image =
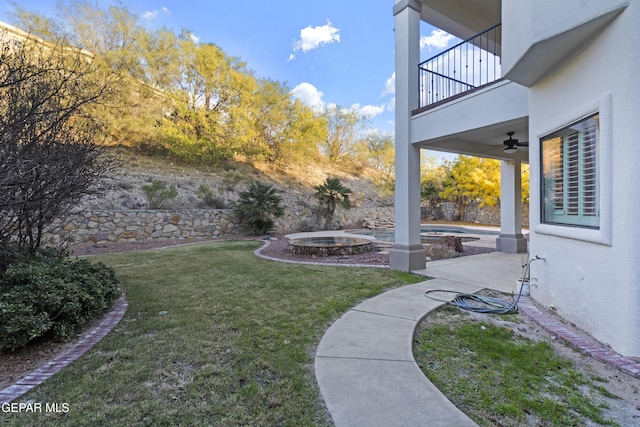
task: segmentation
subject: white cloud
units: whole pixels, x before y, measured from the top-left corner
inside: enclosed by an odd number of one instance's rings
[[[341,41],[340,40],[339,29],[333,26],[333,25],[328,19],[326,25],[313,27],[309,26],[300,30],[300,40],[295,41],[293,49],[294,52],[301,50],[305,53],[318,48],[323,45]],[[291,53],[289,60],[295,59],[295,55]]]
[[[290,93],[292,97],[298,99],[304,104],[313,108],[317,111],[321,112],[339,108],[345,111],[350,111],[355,112],[370,119],[383,113],[388,107],[385,105],[365,105],[363,106],[358,103],[356,103],[347,108],[343,107],[340,107],[334,103],[325,104],[322,98],[324,94],[311,84],[306,82],[302,82],[292,89]]]
[[[318,110],[322,111],[324,107],[324,103],[322,100],[323,93],[310,83],[304,82],[299,84],[290,91],[291,95],[295,98],[299,99],[302,103]]]
[[[142,14],[142,17],[147,20],[152,20],[160,12],[157,10],[153,10],[155,11],[147,11]]]
[[[396,77],[394,72],[390,78],[386,80],[384,93],[383,91],[382,95],[383,97],[387,95],[393,95],[386,105],[387,111],[395,111],[395,81]]]
[[[431,48],[442,49],[448,47],[450,41],[456,39],[456,37],[444,31],[439,29],[432,30],[431,36],[422,36],[420,39],[420,49],[426,48],[433,49]]]
[[[142,17],[147,20],[152,20],[161,12],[165,14],[169,14],[169,12],[168,8],[164,7],[160,8],[162,9],[158,9],[151,11],[146,11],[142,13]]]
[[[385,105],[378,106],[372,105],[368,105],[362,106],[358,103],[351,105],[350,110],[356,111],[361,115],[365,117],[370,119],[380,114],[382,114],[385,110]]]
[[[387,104],[386,109],[387,107],[387,111],[395,111],[395,95]]]
[[[386,80],[385,89],[382,95],[384,96],[389,94],[394,95],[395,93],[395,72],[393,72],[392,76],[388,79]]]
[[[189,36],[192,41],[197,44],[198,43],[200,42],[200,37],[196,36],[194,33],[190,33]]]

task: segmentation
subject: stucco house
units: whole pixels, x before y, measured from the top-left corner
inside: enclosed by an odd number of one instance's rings
[[[425,268],[425,258],[420,243],[420,181],[419,162],[421,148],[501,159],[501,233],[496,242],[497,249],[506,252],[527,252],[527,244],[521,230],[520,175],[522,162],[530,164],[530,218],[529,255],[545,259],[531,264],[531,297],[542,304],[556,306],[558,314],[625,356],[640,358],[640,138],[640,0],[396,0],[393,9],[395,20],[396,119],[396,236],[390,259],[392,268],[408,271]],[[420,62],[420,25],[421,20],[467,41],[429,61]]]

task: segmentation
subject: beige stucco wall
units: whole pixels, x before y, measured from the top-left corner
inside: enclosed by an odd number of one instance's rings
[[[544,257],[545,261],[532,264],[532,295],[539,303],[555,306],[562,317],[575,324],[625,356],[640,357],[640,288],[638,284],[640,273],[640,215],[640,169],[638,163],[640,152],[637,136],[640,131],[640,91],[637,81],[640,59],[636,44],[640,37],[640,1],[632,0],[626,9],[609,24],[552,67],[543,77],[530,87],[530,161],[536,167],[540,164],[539,139],[545,135],[597,112],[600,118],[600,135],[598,145],[598,169],[600,226],[598,230],[540,223],[540,193],[531,191],[531,255]],[[540,177],[532,172],[530,188],[540,188]],[[553,2],[554,9],[560,7],[560,3]]]

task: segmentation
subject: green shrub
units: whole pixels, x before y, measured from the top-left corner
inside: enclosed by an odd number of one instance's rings
[[[99,313],[111,306],[120,295],[117,277],[112,269],[101,263],[93,264],[86,260],[71,260],[62,253],[42,251],[33,256],[23,257],[8,267],[0,279],[0,350],[13,350],[23,347],[35,338],[47,335],[57,341],[68,340]]]
[[[222,177],[222,183],[227,191],[235,191],[236,185],[240,183],[244,178],[243,174],[235,169],[226,170]]]
[[[166,182],[158,180],[153,180],[151,184],[143,186],[142,189],[146,196],[150,209],[161,209],[165,205],[167,201],[176,197],[178,193],[176,187],[172,185],[171,187],[167,188]]]
[[[351,203],[350,194],[353,192],[343,184],[339,178],[333,177],[327,177],[322,185],[314,186],[316,192],[315,197],[317,198],[321,207],[324,207],[328,215],[333,215],[337,206],[341,206],[346,209],[351,208]]]
[[[227,204],[223,198],[215,194],[212,189],[204,185],[200,185],[198,189],[198,197],[200,198],[202,206],[218,209],[223,209],[227,208]]]
[[[248,227],[252,231],[257,235],[266,234],[274,228],[274,218],[281,217],[284,213],[284,209],[280,206],[281,198],[276,194],[277,190],[270,185],[259,181],[255,181],[247,186],[246,190],[239,193],[239,202],[234,210],[236,214]]]

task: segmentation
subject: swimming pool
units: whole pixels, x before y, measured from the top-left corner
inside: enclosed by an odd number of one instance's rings
[[[472,228],[461,226],[435,225],[421,225],[421,235],[424,240],[433,240],[433,237],[455,234],[456,235],[493,235],[498,236],[500,232],[498,229],[488,229]],[[354,234],[360,234],[374,236],[377,240],[388,241],[394,241],[395,229],[368,229],[364,230],[350,230],[349,233]]]

